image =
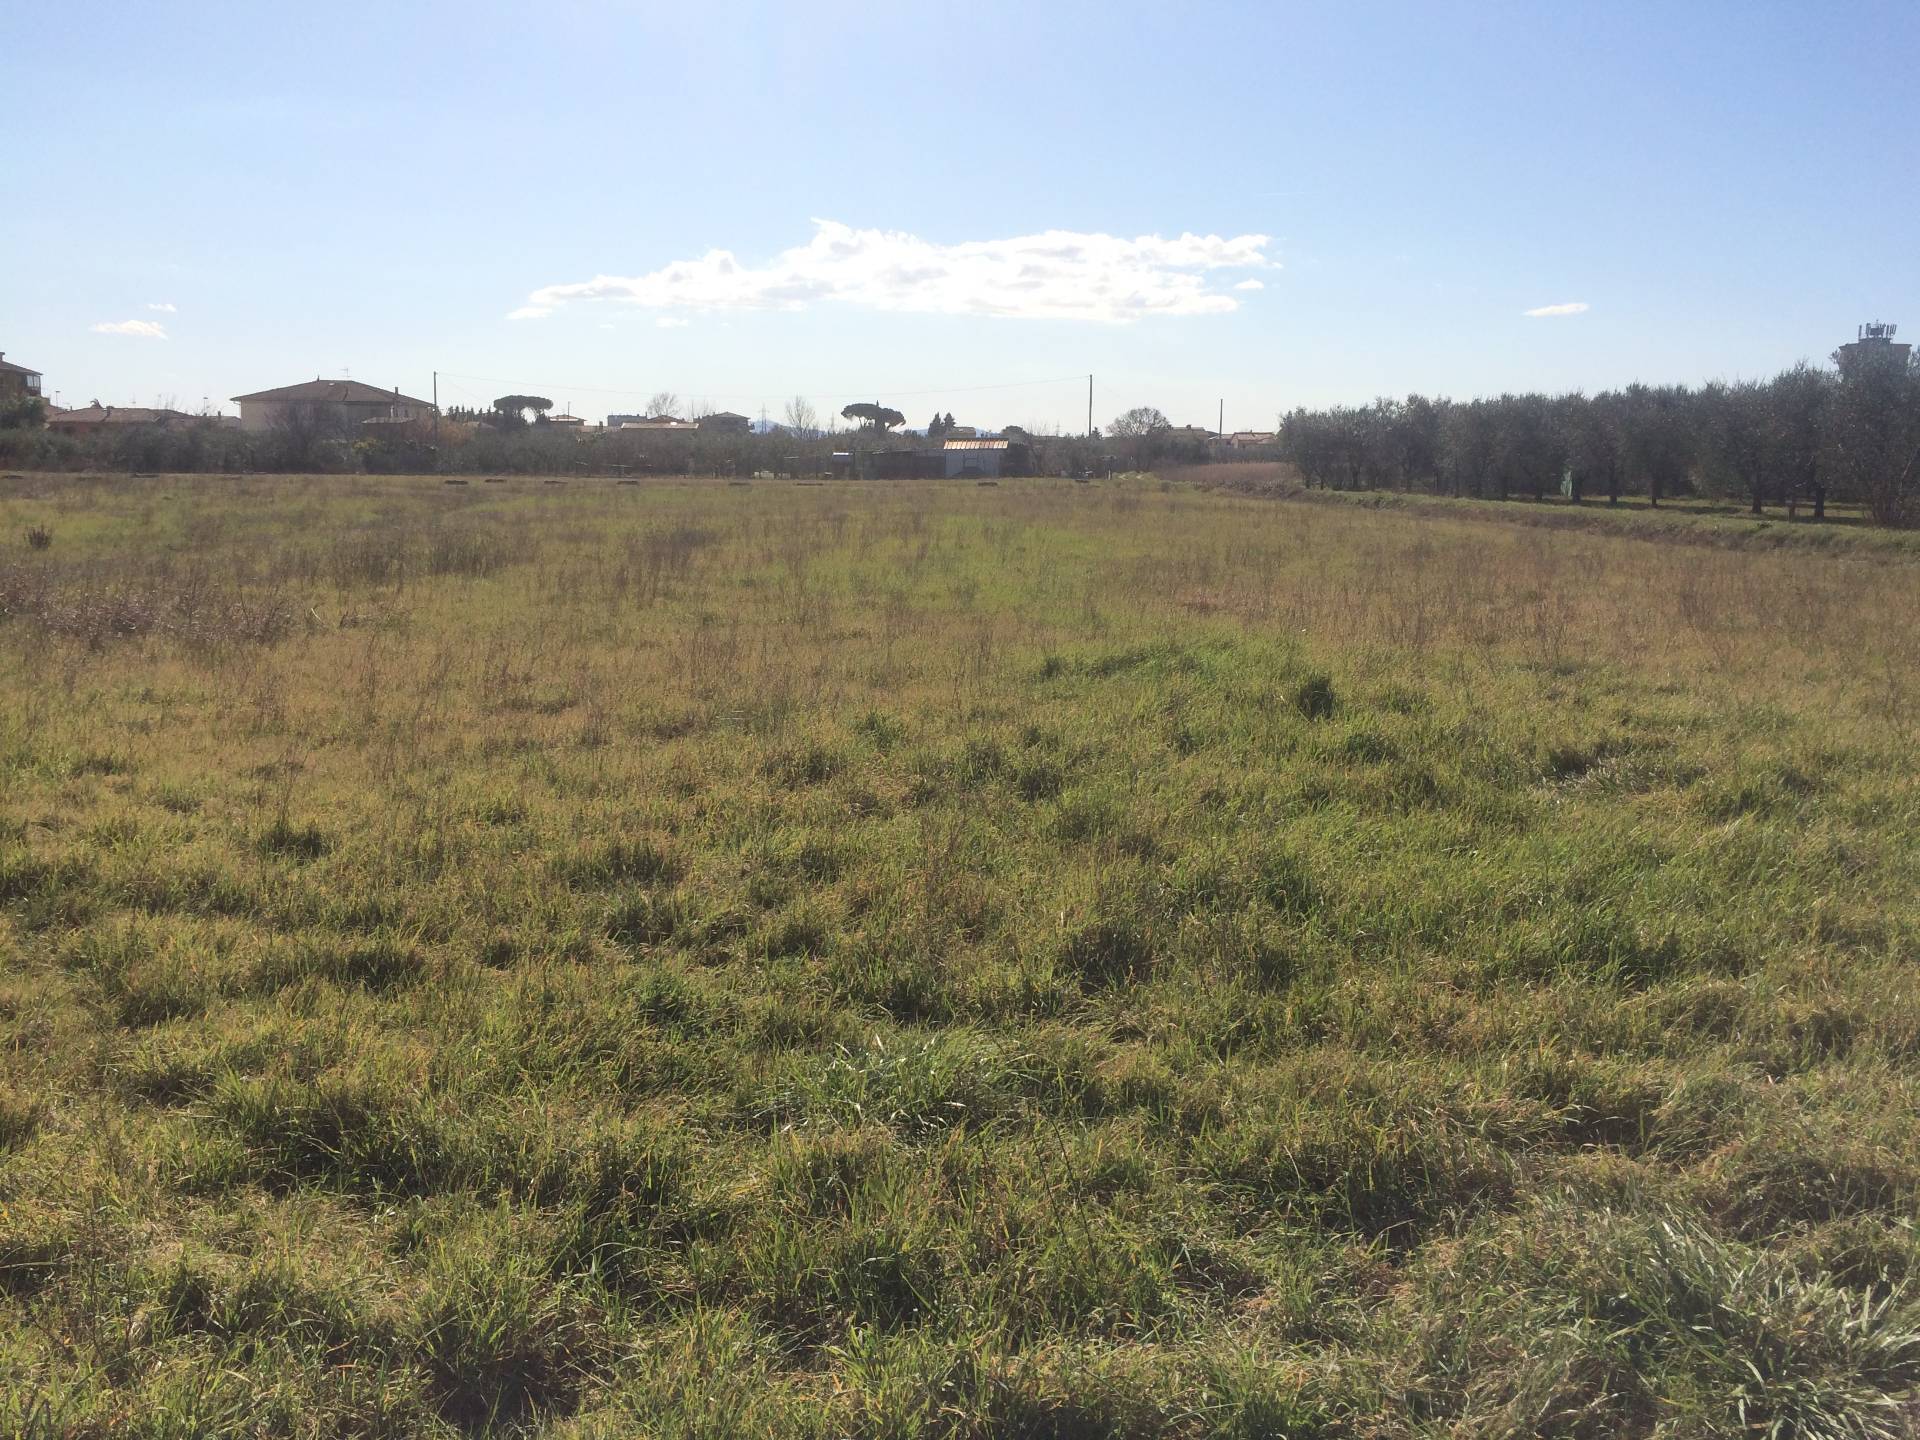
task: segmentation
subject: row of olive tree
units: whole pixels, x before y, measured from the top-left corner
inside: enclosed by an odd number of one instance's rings
[[[1829,499],[1861,504],[1881,524],[1920,522],[1920,369],[1895,352],[1889,363],[1855,365],[1846,375],[1801,364],[1768,381],[1707,384],[1702,387],[1633,385],[1595,395],[1523,393],[1466,401],[1410,397],[1315,411],[1296,409],[1282,420],[1278,446],[1310,485],[1340,488],[1385,488],[1493,498],[1566,492],[1575,502],[1602,494],[1616,504],[1623,494],[1645,495],[1653,505],[1678,495],[1739,496],[1756,515],[1769,503],[1807,502],[1822,519]]]

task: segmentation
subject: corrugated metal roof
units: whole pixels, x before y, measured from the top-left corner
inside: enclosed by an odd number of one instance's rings
[[[1003,439],[952,439],[944,442],[943,449],[951,451],[1004,450],[1010,448],[1010,441]]]

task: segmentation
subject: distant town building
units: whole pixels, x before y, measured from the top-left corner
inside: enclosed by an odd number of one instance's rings
[[[1241,431],[1231,433],[1217,440],[1217,444],[1228,449],[1251,449],[1270,446],[1276,443],[1277,437],[1275,432]]]
[[[623,434],[695,434],[700,428],[697,423],[668,416],[633,419],[610,416],[608,428]]]
[[[1883,366],[1903,370],[1909,363],[1911,344],[1894,342],[1897,325],[1880,322],[1872,322],[1858,327],[1856,340],[1840,346],[1834,357],[1843,377],[1853,376]]]
[[[10,398],[19,396],[40,397],[42,393],[42,373],[5,360],[4,352],[0,352],[0,398]]]
[[[47,422],[48,430],[73,436],[98,433],[129,426],[169,426],[193,421],[199,418],[170,408],[119,406],[103,406],[95,399],[88,407],[50,412]]]
[[[241,428],[251,432],[265,431],[298,408],[328,409],[347,422],[360,422],[374,418],[406,420],[431,417],[434,408],[430,402],[403,395],[397,388],[387,391],[355,380],[318,380],[232,397],[240,407]]]
[[[542,423],[548,426],[556,426],[569,431],[577,431],[585,428],[586,424],[584,417],[576,417],[569,414],[547,415]]]
[[[695,423],[700,431],[708,433],[733,434],[748,434],[751,428],[751,420],[748,416],[726,411],[722,411],[700,416]]]

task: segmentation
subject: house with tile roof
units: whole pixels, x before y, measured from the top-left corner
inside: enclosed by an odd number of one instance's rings
[[[250,432],[264,432],[298,409],[331,412],[346,423],[355,424],[370,419],[408,420],[430,418],[434,410],[431,402],[403,395],[397,387],[390,391],[354,380],[316,380],[232,397],[240,409],[241,428]]]
[[[57,433],[75,436],[105,433],[132,426],[168,426],[191,422],[199,418],[171,408],[124,406],[104,406],[96,399],[87,407],[49,411],[47,428]]]

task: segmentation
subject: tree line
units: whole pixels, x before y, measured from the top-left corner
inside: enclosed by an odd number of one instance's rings
[[[1920,522],[1920,368],[1896,348],[1833,371],[1802,363],[1765,381],[1717,382],[1698,387],[1636,384],[1595,394],[1510,394],[1464,401],[1413,396],[1317,410],[1298,408],[1281,419],[1277,449],[1310,486],[1350,489],[1392,489],[1497,499],[1561,494],[1574,501],[1642,495],[1653,505],[1679,496],[1738,497],[1757,515],[1769,505],[1808,505],[1822,519],[1829,500],[1861,505],[1878,524],[1905,525]]]
[[[1289,461],[1309,487],[1400,490],[1497,499],[1562,494],[1577,503],[1602,498],[1739,497],[1757,514],[1770,505],[1806,504],[1821,519],[1829,502],[1859,505],[1879,524],[1920,524],[1920,367],[1888,345],[1832,370],[1801,364],[1766,381],[1657,386],[1637,384],[1592,395],[1525,393],[1462,401],[1414,396],[1286,414],[1267,457]],[[859,430],[834,434],[803,397],[787,406],[784,425],[753,435],[596,436],[591,446],[542,422],[552,403],[544,396],[500,396],[489,410],[444,412],[444,425],[387,426],[377,437],[320,407],[291,411],[266,432],[245,432],[212,420],[125,428],[79,440],[40,429],[45,410],[37,399],[0,413],[0,463],[36,468],[121,467],[146,471],[485,472],[564,474],[606,467],[656,473],[696,469],[727,473],[823,469],[854,432],[884,446],[920,443],[891,433],[905,417],[879,402],[850,404],[839,413]],[[1026,435],[1037,474],[1196,464],[1220,457],[1203,429],[1172,426],[1158,409],[1137,406],[1089,435]],[[680,397],[664,391],[649,399],[648,414],[675,415]],[[950,413],[928,425],[935,442],[956,423]]]

